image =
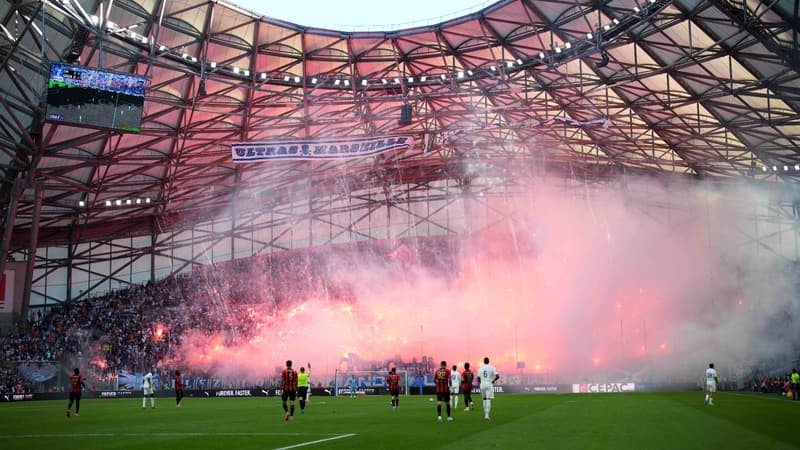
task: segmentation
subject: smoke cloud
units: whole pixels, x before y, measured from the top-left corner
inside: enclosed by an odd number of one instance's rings
[[[709,362],[715,362],[722,375],[734,375],[764,360],[785,358],[800,335],[796,317],[800,317],[791,266],[781,249],[754,240],[753,210],[771,194],[750,186],[718,187],[696,183],[666,185],[646,180],[628,180],[625,188],[616,183],[568,190],[560,183],[536,182],[525,195],[512,197],[492,195],[469,200],[473,233],[451,239],[453,244],[438,250],[435,264],[411,245],[399,250],[399,244],[381,254],[353,254],[352,248],[340,254],[335,245],[327,249],[326,284],[351,286],[348,295],[333,294],[324,287],[308,290],[309,296],[275,309],[253,306],[258,324],[257,335],[231,345],[229,337],[196,332],[185,337],[182,352],[190,366],[206,369],[223,376],[272,377],[288,358],[300,366],[310,362],[319,380],[327,380],[334,370],[364,370],[419,360],[423,354],[461,367],[465,361],[477,366],[486,355],[505,377],[524,373],[548,382],[665,381],[682,382],[699,380]],[[508,217],[483,226],[487,210],[509,211]]]

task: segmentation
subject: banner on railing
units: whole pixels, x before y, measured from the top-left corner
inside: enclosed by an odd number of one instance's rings
[[[305,140],[292,140],[271,142],[237,143],[232,143],[232,157],[234,163],[242,163],[256,161],[279,160],[312,160],[360,158],[398,150],[411,150],[414,145],[414,137],[410,135],[390,135],[386,136],[340,138]]]

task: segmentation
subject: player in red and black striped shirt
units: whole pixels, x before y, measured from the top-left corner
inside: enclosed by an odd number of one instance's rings
[[[175,386],[174,385],[175,390],[176,400],[176,407],[181,407],[180,403],[184,395],[183,390],[183,386],[180,371],[176,370],[175,372],[175,376],[174,380]]]
[[[452,422],[450,400],[450,391],[449,384],[451,375],[451,371],[447,367],[446,361],[441,361],[440,368],[434,373],[434,381],[436,385],[438,421],[442,422],[441,411],[441,406],[443,401],[446,404],[447,420]]]
[[[285,420],[292,421],[295,407],[295,402],[297,391],[297,373],[292,368],[292,361],[288,360],[286,363],[286,367],[282,372],[281,378],[282,380],[282,403],[285,414]],[[290,399],[290,408],[287,408],[287,399]]]
[[[391,397],[393,410],[396,410],[399,406],[399,391],[400,375],[396,373],[396,369],[397,368],[393,367],[388,375],[386,380]]]
[[[474,404],[471,399],[471,392],[473,387],[474,373],[470,369],[470,365],[467,361],[464,365],[464,370],[462,373],[462,391],[464,395],[465,411],[469,410],[474,409]]]
[[[66,415],[69,419],[71,412],[72,405],[75,401],[75,416],[79,417],[80,401],[82,393],[82,388],[86,388],[85,384],[78,368],[75,368],[73,375],[69,377],[70,381],[70,391],[68,409],[67,407]]]

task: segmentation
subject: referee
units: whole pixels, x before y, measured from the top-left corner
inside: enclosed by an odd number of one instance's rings
[[[300,367],[300,371],[298,375],[298,395],[300,404],[301,414],[304,414],[305,405],[308,397],[309,378],[311,373],[311,367],[309,362],[307,365],[308,369],[307,373],[304,367]]]

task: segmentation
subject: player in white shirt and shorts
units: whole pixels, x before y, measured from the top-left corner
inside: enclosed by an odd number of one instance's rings
[[[451,395],[450,400],[451,408],[458,408],[458,401],[462,379],[460,374],[457,369],[457,365],[453,365],[452,368],[450,382],[450,391]]]
[[[494,382],[499,379],[499,375],[495,367],[489,364],[489,358],[485,356],[483,366],[481,366],[477,373],[481,394],[483,398],[484,420],[490,420],[491,401],[494,397]]]
[[[714,405],[713,399],[715,391],[716,393],[718,380],[716,371],[714,368],[714,363],[710,363],[709,367],[706,371],[705,375],[706,381],[706,388],[705,405]]]

